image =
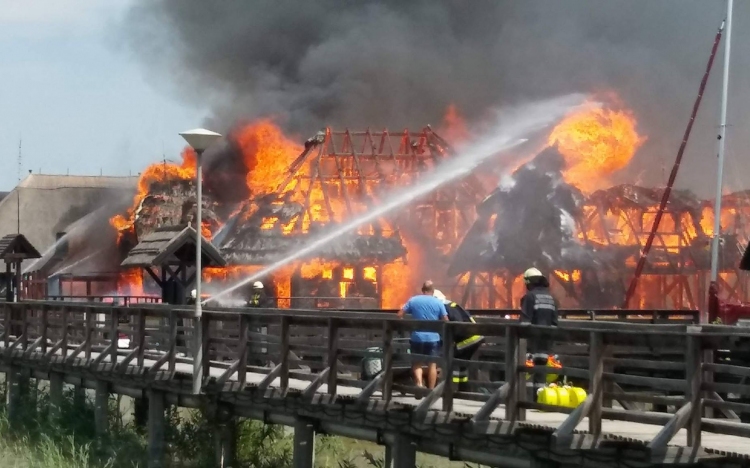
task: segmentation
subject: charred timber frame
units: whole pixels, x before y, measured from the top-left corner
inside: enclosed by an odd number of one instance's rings
[[[301,214],[286,220],[272,213],[263,212],[262,229],[276,231],[279,235],[304,235],[314,221],[326,223],[350,219],[363,212],[370,203],[376,203],[389,187],[416,182],[424,171],[435,167],[452,156],[453,149],[428,126],[417,133],[406,130],[402,132],[335,130],[327,128],[305,143],[305,149],[290,166],[287,174],[274,195],[277,201],[292,199],[301,204]],[[473,175],[464,180],[444,186],[395,215],[381,218],[359,230],[365,234],[378,236],[394,233],[399,236],[407,232],[411,239],[427,246],[427,254],[448,257],[457,247],[462,235],[468,230],[475,217],[475,204],[481,200],[480,185]],[[383,266],[393,260],[369,260],[362,255],[362,264],[375,266],[378,286]],[[295,223],[285,226],[282,233],[282,223]],[[314,205],[320,207],[319,211],[313,212]],[[381,295],[379,286],[378,301]]]
[[[379,131],[334,131],[327,127],[319,138],[308,140],[305,151],[290,167],[288,176],[280,186],[281,191],[289,186],[303,187],[306,201],[305,212],[309,220],[313,218],[310,208],[310,197],[317,183],[322,191],[328,219],[333,220],[338,216],[352,217],[357,214],[353,204],[353,194],[365,194],[376,201],[378,195],[377,190],[388,185],[403,183],[405,179],[415,180],[424,169],[434,167],[442,160],[450,157],[453,151],[449,145],[427,126],[420,132],[403,131],[399,133],[392,133],[387,130]],[[478,190],[476,180],[470,178],[434,191],[429,199],[423,201],[408,211],[428,211],[427,217],[430,222],[422,226],[430,228],[424,235],[432,241],[441,238],[441,243],[433,247],[440,250],[451,251],[472,222],[474,205],[483,195]],[[332,185],[343,195],[347,213],[335,213],[329,194]],[[443,219],[449,220],[447,235],[438,236]],[[378,219],[379,226],[372,226],[375,231],[388,226]],[[301,170],[306,163],[310,165],[309,176]],[[297,223],[295,227],[300,230],[304,223]]]
[[[655,233],[650,255],[631,305],[636,308],[651,308],[698,309],[707,292],[709,265],[701,256],[700,242],[705,238],[707,249],[709,239],[692,210],[702,212],[711,206],[711,202],[696,202],[695,206],[669,206],[664,212],[660,230]],[[602,248],[632,245],[642,250],[653,223],[656,209],[653,203],[630,201],[623,206],[611,207],[599,200],[588,200],[577,223],[582,243],[596,244]],[[473,271],[462,275],[452,289],[453,297],[460,297],[468,308],[510,308],[519,306],[512,294],[513,278],[506,269],[491,272]],[[724,205],[733,218],[726,221],[723,234],[735,237],[743,244],[750,238],[750,226],[742,220],[750,218],[750,194],[732,194]],[[750,302],[750,278],[729,265],[733,262],[725,261],[718,280],[727,301]],[[620,272],[620,281],[627,281],[627,273]],[[553,274],[555,280],[561,284],[565,281]],[[563,284],[565,292],[571,286]]]
[[[716,435],[750,437],[750,424],[737,421],[735,412],[750,412],[749,404],[722,401],[716,394],[733,393],[750,396],[750,389],[725,378],[750,376],[750,363],[715,364],[702,359],[706,350],[742,351],[750,332],[735,327],[670,325],[646,326],[621,323],[562,321],[558,328],[537,327],[504,320],[472,324],[411,321],[354,312],[310,313],[274,310],[206,309],[203,342],[205,374],[201,395],[191,395],[190,359],[179,356],[178,319],[191,320],[193,311],[176,307],[116,307],[38,302],[0,304],[0,323],[3,327],[0,367],[20,379],[24,368],[35,378],[49,379],[53,373],[62,373],[66,382],[93,388],[107,388],[116,393],[142,397],[144,391],[159,392],[168,404],[197,407],[209,399],[219,402],[238,416],[291,425],[302,417],[314,423],[315,430],[391,444],[400,437],[411,438],[418,449],[469,462],[492,464],[528,459],[528,452],[516,450],[522,442],[550,460],[589,453],[609,462],[624,456],[645,465],[716,459]],[[484,371],[498,369],[505,371],[505,379],[483,383],[497,390],[490,394],[455,392],[444,381],[432,392],[395,382],[395,373],[415,359],[435,361],[446,375],[452,366],[461,365]],[[501,349],[505,363],[492,356],[464,362],[451,356],[429,358],[405,354],[392,338],[418,328],[439,332],[450,350],[457,332],[486,335],[490,347]],[[527,374],[563,375],[590,389],[589,397],[575,410],[529,402],[523,389]],[[558,369],[525,366],[523,361],[525,340],[546,338],[558,343],[580,343],[589,350],[585,361]],[[353,378],[351,361],[366,357],[385,358],[383,378],[369,383]],[[626,436],[602,430],[602,420],[662,426],[653,440],[633,441],[633,428],[622,426]],[[674,414],[611,407],[611,401],[679,406]],[[541,423],[540,414],[529,410],[569,414],[561,423]],[[688,447],[672,447],[671,439],[683,426],[688,428]],[[396,391],[427,397],[418,407],[395,396]],[[121,332],[131,336],[131,348],[119,350],[116,339]],[[712,408],[724,413],[726,420],[703,417],[703,408]],[[374,343],[366,343],[357,337],[374,330],[382,334]],[[280,332],[259,336],[250,331],[261,325]],[[21,317],[20,336],[11,331],[11,316]],[[585,416],[589,421],[588,433],[575,433],[575,428]],[[442,409],[433,409],[423,402],[443,397]],[[484,402],[480,410],[465,404],[466,399]],[[253,365],[258,357],[274,366]],[[675,371],[670,375],[653,373],[667,368]],[[652,394],[629,390],[651,388]],[[504,413],[494,413],[501,404],[506,408]],[[628,357],[628,353],[642,353],[640,358]],[[370,350],[375,342],[382,351]],[[643,349],[652,350],[644,359]],[[14,392],[11,405],[19,400]]]

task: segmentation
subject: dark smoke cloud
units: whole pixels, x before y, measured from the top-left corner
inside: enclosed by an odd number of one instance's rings
[[[455,103],[471,121],[479,120],[494,106],[570,92],[616,91],[640,121],[640,131],[650,137],[625,176],[630,181],[641,176],[645,184],[663,183],[662,165],[668,170],[684,130],[716,30],[724,15],[724,2],[717,0],[615,0],[517,1],[361,0],[357,1],[227,0],[212,3],[200,0],[137,0],[122,31],[151,70],[163,72],[191,102],[210,107],[209,124],[226,130],[238,119],[274,114],[287,129],[307,137],[324,125],[358,127],[413,127],[438,123],[448,103]],[[750,37],[742,26],[750,23],[750,2],[738,2],[735,7],[736,24],[733,56],[730,165],[746,167],[731,148],[740,149],[750,144],[748,125],[750,93],[740,92],[750,84],[750,56],[743,53]],[[721,53],[686,157],[681,183],[691,187],[701,185],[706,174],[713,174]]]

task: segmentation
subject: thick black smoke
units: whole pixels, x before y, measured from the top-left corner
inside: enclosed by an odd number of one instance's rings
[[[471,120],[480,120],[492,106],[572,92],[615,91],[639,119],[641,132],[650,136],[626,177],[629,182],[642,175],[644,184],[663,183],[661,165],[669,165],[679,144],[716,31],[724,15],[724,2],[700,0],[633,1],[629,0],[504,1],[492,0],[455,1],[447,0],[317,0],[224,0],[216,3],[199,0],[136,0],[122,31],[151,69],[166,75],[191,102],[212,109],[208,124],[225,130],[239,119],[273,114],[288,129],[307,137],[324,125],[359,127],[414,127],[439,121],[447,105],[453,102]],[[682,181],[692,187],[713,173],[721,54],[686,158]],[[750,56],[742,53],[750,36],[739,27],[735,28],[733,71],[732,139],[738,149],[750,144],[750,134],[744,127],[750,109],[749,94],[740,91],[750,83]],[[735,8],[736,25],[748,24],[750,3],[740,1]]]
[[[637,252],[637,248],[609,246],[604,250],[592,244],[583,244],[577,237],[578,221],[583,215],[584,194],[563,180],[564,158],[555,147],[545,149],[502,181],[500,186],[478,206],[478,218],[458,248],[448,271],[449,275],[458,275],[470,271],[488,272],[507,271],[515,278],[532,265],[551,275],[554,270],[570,271],[577,270],[582,272],[581,291],[576,292],[571,285],[565,285],[569,295],[580,295],[579,302],[586,307],[594,306],[607,307],[620,304],[623,299],[610,289],[615,286],[622,286],[614,272],[623,265],[626,258]]]

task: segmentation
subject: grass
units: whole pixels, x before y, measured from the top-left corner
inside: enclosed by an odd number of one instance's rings
[[[17,424],[10,426],[4,399],[0,403],[0,467],[12,468],[146,468],[147,446],[145,428],[137,427],[128,415],[130,410],[117,397],[110,398],[109,433],[104,437],[97,437],[95,432],[93,403],[83,395],[76,395],[72,389],[65,392],[62,405],[58,414],[52,416],[48,394],[33,383],[24,395]],[[166,441],[168,449],[168,466],[179,468],[206,468],[214,466],[214,435],[220,429],[216,421],[207,416],[213,412],[205,410],[189,410],[170,407],[167,413]],[[259,421],[243,420],[237,426],[237,448],[238,468],[286,468],[292,465],[293,432],[282,426],[266,425]],[[316,468],[384,468],[384,448],[373,443],[338,437],[318,435],[316,439]],[[452,462],[440,457],[418,454],[417,466],[421,468],[466,468],[468,464]],[[0,382],[0,392],[4,392],[4,382]]]

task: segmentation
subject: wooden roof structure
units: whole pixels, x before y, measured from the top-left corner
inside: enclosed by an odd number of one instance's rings
[[[124,267],[140,267],[144,268],[186,264],[195,264],[195,249],[196,231],[192,227],[184,225],[180,226],[166,226],[159,228],[144,236],[120,265]],[[225,266],[226,262],[217,248],[203,237],[202,244],[202,266]]]
[[[20,261],[27,259],[34,259],[42,257],[37,250],[26,238],[23,234],[8,234],[0,239],[0,258],[7,262]]]

